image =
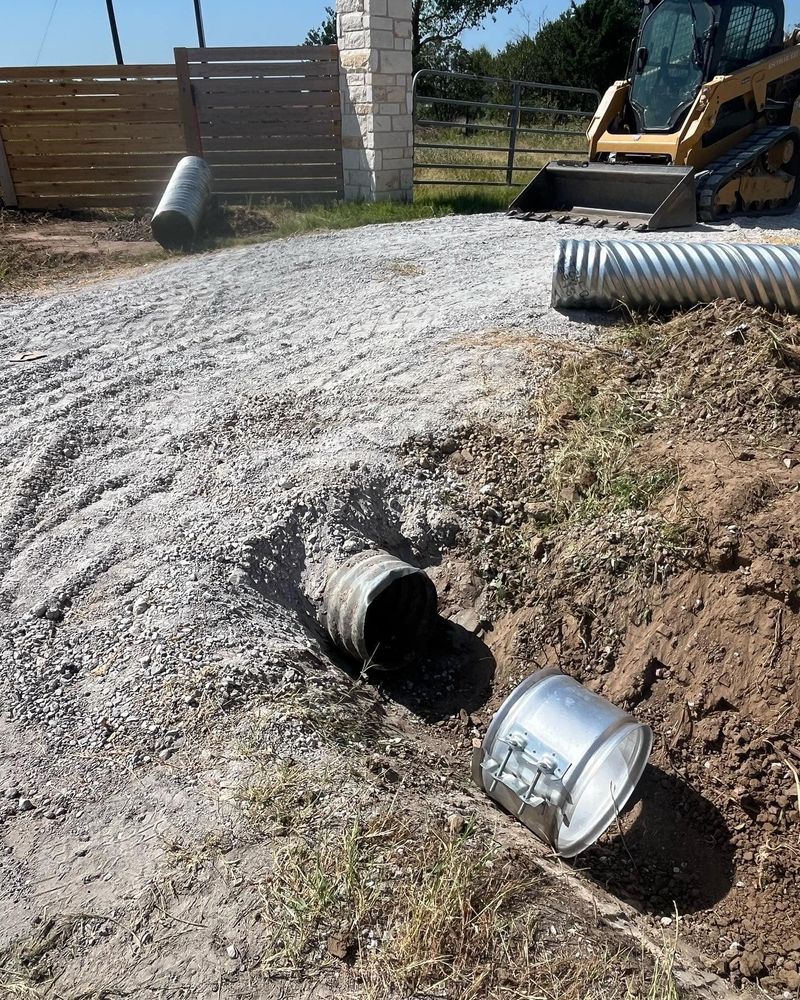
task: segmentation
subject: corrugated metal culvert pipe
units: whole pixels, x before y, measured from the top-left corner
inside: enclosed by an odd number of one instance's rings
[[[212,182],[211,170],[205,160],[196,156],[186,156],[179,161],[151,220],[151,227],[154,237],[160,245],[167,249],[185,249],[190,247],[196,236],[211,192]]]
[[[610,309],[621,303],[635,308],[686,307],[723,298],[730,298],[771,309],[800,313],[800,247],[776,245],[627,241],[573,240],[561,240],[556,253],[552,285],[552,306],[566,309]]]
[[[423,571],[385,552],[371,550],[357,554],[346,561],[333,572],[327,581],[323,598],[322,620],[335,644],[364,666],[385,668],[399,666],[418,648],[429,632],[437,617],[437,595],[433,583]]]

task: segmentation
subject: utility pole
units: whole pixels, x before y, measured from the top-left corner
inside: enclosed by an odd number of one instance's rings
[[[116,21],[113,5],[113,0],[106,0],[106,4],[116,59],[117,65],[123,65],[124,63]]]
[[[194,0],[194,6],[198,40],[198,46],[202,48],[206,47],[204,28],[201,7],[201,0]]]

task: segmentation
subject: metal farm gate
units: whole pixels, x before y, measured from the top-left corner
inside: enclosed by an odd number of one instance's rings
[[[551,158],[584,158],[587,152],[586,129],[602,97],[597,90],[425,69],[417,72],[413,82],[414,110],[414,185],[481,186],[505,187],[524,185]]]

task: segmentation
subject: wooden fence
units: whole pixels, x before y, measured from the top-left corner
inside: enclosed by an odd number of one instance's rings
[[[175,65],[0,68],[0,195],[6,205],[30,209],[154,206],[179,158],[189,152],[205,156],[213,169],[215,192],[225,200],[272,196],[297,201],[339,198],[343,196],[338,51],[336,46],[298,46],[294,47],[175,49]]]
[[[174,65],[133,65],[122,68],[115,66],[56,67],[0,69],[0,134],[13,187],[11,199],[3,189],[4,202],[30,209],[79,208],[150,205],[157,199],[178,160],[185,153],[186,142],[179,112],[179,97]]]
[[[305,46],[285,48],[215,48],[176,50],[176,62],[185,102],[188,84],[191,89],[196,117],[189,147],[205,156],[213,170],[215,192],[224,197],[255,195],[310,199],[343,197],[338,47],[334,46]]]

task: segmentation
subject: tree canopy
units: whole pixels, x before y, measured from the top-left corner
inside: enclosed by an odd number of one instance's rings
[[[337,43],[336,11],[334,7],[325,6],[325,16],[319,27],[315,28],[309,30],[304,40],[304,45],[328,45]]]
[[[494,17],[498,12],[511,10],[519,0],[412,0],[413,53],[416,66],[423,47],[431,49],[456,40],[466,30],[477,27],[488,17]],[[304,43],[312,45],[332,44],[336,42],[336,16],[334,7],[326,6],[324,19],[319,27],[311,29],[306,36]]]
[[[584,0],[579,4],[572,0],[571,6],[555,20],[543,24],[533,37],[524,37],[509,43],[497,57],[497,75],[518,79],[571,86],[590,87],[603,91],[615,80],[623,78],[626,74],[631,44],[637,30],[640,9],[637,0]]]
[[[494,57],[484,47],[468,51],[459,40],[460,34],[502,11],[511,10],[519,0],[412,0],[414,69],[425,68],[447,69],[459,72],[605,90],[613,81],[625,76],[632,39],[637,31],[640,0],[572,0],[570,7],[554,20],[541,24],[538,31],[510,42]],[[334,7],[326,6],[323,22],[307,34],[304,44],[323,45],[336,43],[336,16]],[[463,81],[457,85],[463,90],[466,85]]]
[[[466,30],[477,27],[488,17],[494,17],[499,11],[510,11],[519,0],[412,0],[413,48],[415,60],[424,46],[437,46],[456,40]]]

